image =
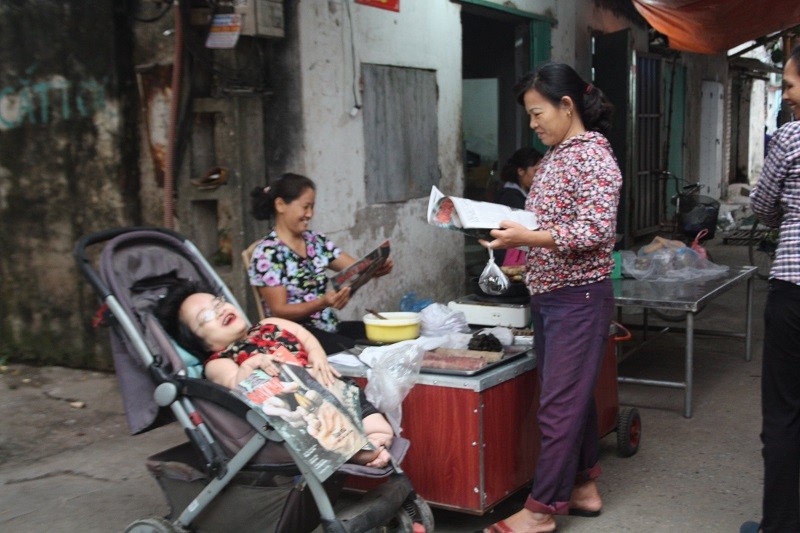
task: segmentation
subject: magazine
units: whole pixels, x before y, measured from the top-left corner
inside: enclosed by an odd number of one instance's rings
[[[286,362],[280,365],[280,376],[271,376],[260,369],[255,370],[233,390],[234,394],[263,416],[284,439],[286,444],[302,456],[319,480],[324,481],[343,464],[361,449],[374,449],[365,434],[360,414],[359,391],[356,385],[339,380],[329,390],[314,379],[303,366]],[[294,357],[285,347],[281,353],[286,361]]]
[[[489,233],[491,229],[499,228],[501,220],[510,220],[521,224],[530,229],[537,229],[538,225],[535,215],[529,211],[514,209],[504,205],[444,195],[437,187],[433,185],[429,199],[428,210],[428,223],[440,227],[459,231],[473,237],[488,240],[493,240]]]
[[[375,272],[383,265],[390,254],[390,242],[386,240],[369,253],[357,261],[349,267],[335,274],[329,278],[335,290],[350,286],[351,290],[351,297],[356,293],[357,289],[365,284],[374,277]]]

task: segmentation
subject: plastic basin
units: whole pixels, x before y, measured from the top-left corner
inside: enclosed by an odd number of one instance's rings
[[[413,312],[380,312],[380,315],[387,319],[380,319],[370,313],[363,317],[363,321],[365,325],[367,339],[373,342],[389,343],[418,338],[420,333],[421,317],[419,313]]]

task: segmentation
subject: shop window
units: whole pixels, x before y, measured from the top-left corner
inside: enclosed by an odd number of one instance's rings
[[[437,104],[438,94],[435,71],[421,69],[369,64],[362,64],[363,96],[362,108],[364,125],[366,168],[366,196],[369,204],[405,201],[409,199],[428,196],[432,185],[438,184],[440,174],[438,164],[438,131]]]

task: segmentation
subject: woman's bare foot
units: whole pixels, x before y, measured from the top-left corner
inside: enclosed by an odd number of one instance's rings
[[[591,480],[573,487],[569,503],[569,508],[573,510],[583,511],[592,513],[599,512],[602,508],[602,501],[595,481]]]
[[[497,527],[490,526],[489,528],[484,529],[484,533],[493,533],[497,531],[502,531],[502,526],[515,532],[526,533],[542,533],[555,531],[556,525],[553,515],[533,512],[526,509],[523,509],[502,521],[502,525]]]

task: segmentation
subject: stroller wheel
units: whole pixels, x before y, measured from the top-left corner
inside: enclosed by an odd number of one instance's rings
[[[174,525],[166,519],[155,517],[137,520],[128,525],[124,533],[176,533],[184,531],[184,529]]]
[[[432,511],[426,501],[418,495],[414,494],[406,500],[398,511],[396,518],[399,527],[395,529],[388,530],[394,532],[413,533],[432,533],[434,530],[434,519]]]

